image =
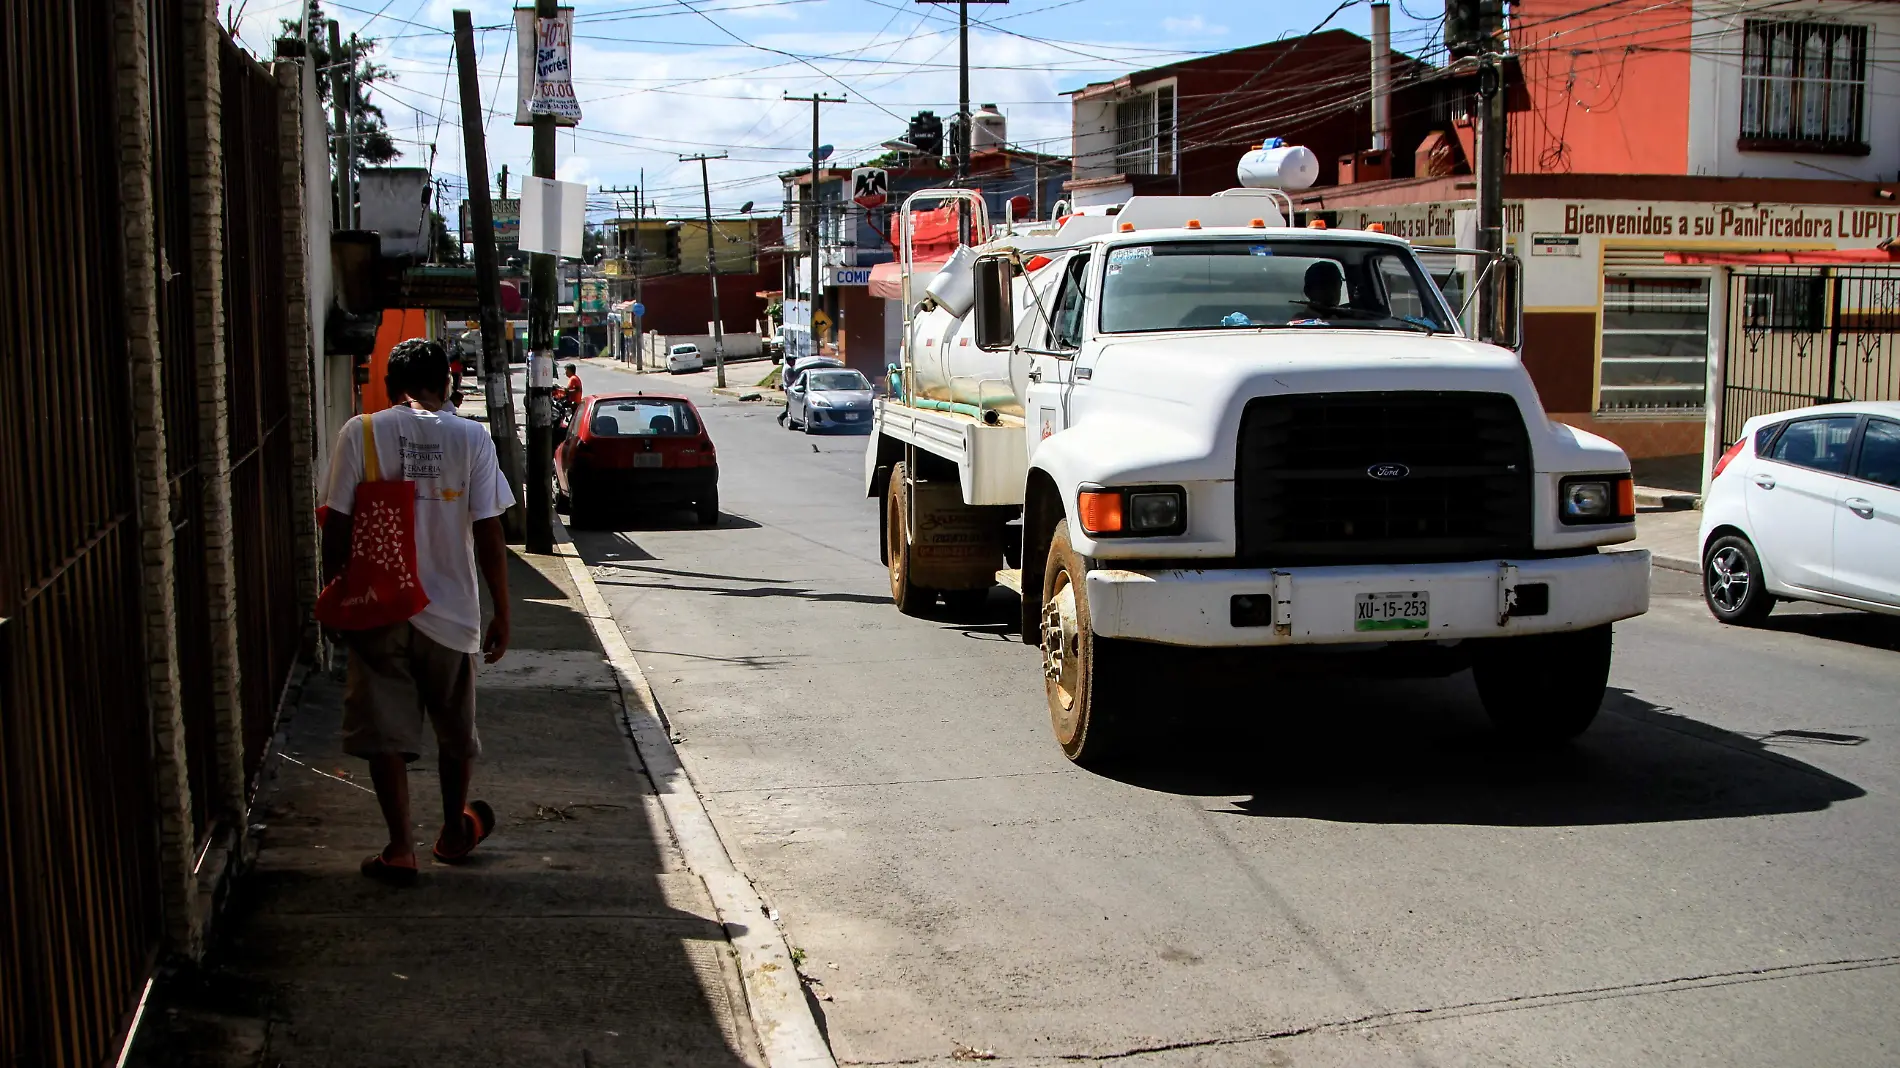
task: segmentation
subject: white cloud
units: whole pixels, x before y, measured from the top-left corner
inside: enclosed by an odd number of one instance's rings
[[[1209,24],[1199,13],[1183,18],[1168,17],[1163,20],[1163,28],[1167,33],[1178,36],[1218,36],[1226,34],[1228,30],[1227,26]]]

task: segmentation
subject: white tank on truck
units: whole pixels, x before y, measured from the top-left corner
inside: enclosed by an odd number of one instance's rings
[[[974,344],[975,322],[968,313],[973,296],[972,270],[976,257],[970,247],[960,247],[938,272],[926,280],[923,289],[929,299],[915,310],[904,337],[913,381],[907,384],[914,400],[929,408],[984,418],[984,413],[1021,418],[1032,355],[1018,348],[989,350]],[[1057,249],[1107,233],[1193,223],[1196,228],[1285,226],[1281,196],[1261,189],[1239,189],[1207,198],[1194,198],[1193,208],[1184,208],[1177,197],[1134,197],[1109,209],[1084,209],[1045,227],[1010,236],[1009,245],[1026,255],[1014,300],[1018,333],[1025,336],[1039,323],[1056,277],[1045,269],[1054,259],[1033,254],[1037,248]]]

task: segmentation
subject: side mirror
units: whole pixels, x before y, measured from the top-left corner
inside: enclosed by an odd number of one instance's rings
[[[1523,275],[1521,261],[1514,255],[1505,255],[1499,262],[1498,293],[1499,322],[1497,343],[1522,355],[1523,348],[1523,300],[1522,285]]]
[[[1013,265],[1007,256],[990,256],[977,259],[973,272],[976,345],[987,352],[1011,348],[1014,344],[1013,285]]]

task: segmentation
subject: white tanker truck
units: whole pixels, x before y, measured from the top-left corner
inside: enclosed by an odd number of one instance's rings
[[[930,275],[914,276],[908,219],[919,202],[962,203],[977,234],[989,234],[981,198],[966,190],[928,190],[909,197],[903,211],[904,340],[864,463],[867,495],[882,499],[883,551],[895,603],[905,614],[969,610],[1000,583],[1020,594],[1023,641],[1040,647],[1051,722],[1065,754],[1085,766],[1112,759],[1169,700],[1155,688],[1171,663],[1205,658],[1271,676],[1282,668],[1440,676],[1469,667],[1486,710],[1499,729],[1526,740],[1565,740],[1589,726],[1605,693],[1613,622],[1647,611],[1650,565],[1646,550],[1604,551],[1635,536],[1628,457],[1609,441],[1546,418],[1530,378],[1512,349],[1471,340],[1409,243],[1379,232],[1286,227],[1291,205],[1276,191],[1238,189],[1208,197],[1145,197],[993,236]]]

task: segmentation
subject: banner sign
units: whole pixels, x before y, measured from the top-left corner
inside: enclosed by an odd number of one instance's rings
[[[889,189],[887,172],[880,168],[859,168],[853,170],[851,176],[854,202],[867,209],[879,208],[887,202]]]
[[[870,279],[871,267],[841,267],[835,266],[830,269],[830,284],[834,286],[867,286]]]
[[[491,199],[495,240],[498,246],[512,246],[518,244],[520,225],[520,200],[516,198],[498,199]],[[473,230],[469,201],[463,200],[461,206],[460,232],[465,243],[472,242]]]
[[[582,115],[572,87],[571,51],[573,7],[560,7],[555,19],[537,19],[532,7],[514,9],[517,40],[517,94],[516,125],[532,125],[536,115],[552,115],[559,126],[577,126]]]

